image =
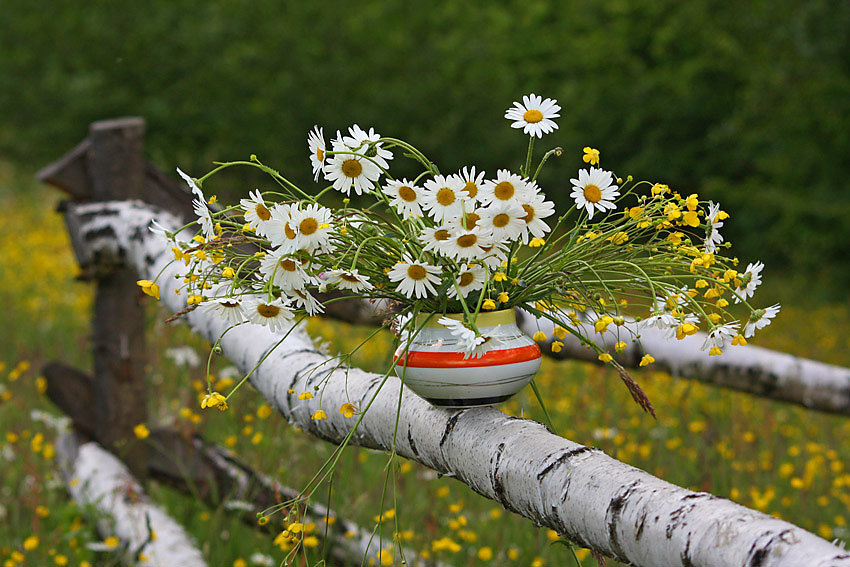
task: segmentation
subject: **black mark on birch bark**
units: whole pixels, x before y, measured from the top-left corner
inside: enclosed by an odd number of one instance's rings
[[[407,439],[411,450],[415,457],[419,457],[419,453],[417,449],[416,445],[412,436],[412,434],[409,424],[408,426]]]
[[[493,491],[497,501],[504,504],[507,500],[503,486],[499,478],[499,471],[501,460],[505,447],[505,443],[500,443],[497,448],[496,452],[492,458],[493,462],[492,474],[491,478]]]
[[[459,417],[463,414],[465,410],[461,410],[452,415],[449,419],[446,426],[440,441],[440,447],[442,448],[449,436],[456,426]]]
[[[593,447],[584,446],[579,448],[566,451],[560,456],[544,468],[537,476],[537,480],[539,481],[555,468],[561,465],[573,457],[583,453],[595,450]]]
[[[623,510],[629,497],[633,491],[641,482],[636,480],[621,489],[619,493],[610,502],[606,514],[606,520],[608,531],[610,545],[615,557],[626,561],[624,551],[620,545],[617,533],[617,527]]]

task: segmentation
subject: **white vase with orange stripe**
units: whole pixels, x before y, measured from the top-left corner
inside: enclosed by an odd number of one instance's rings
[[[405,356],[402,345],[395,353],[395,370],[406,386],[435,406],[463,408],[494,405],[506,400],[530,382],[540,367],[541,352],[537,344],[517,327],[514,310],[478,313],[476,325],[483,336],[491,337],[493,347],[481,356],[465,358],[456,336],[452,335],[449,329],[437,322],[443,315],[459,321],[463,319],[463,314],[420,314],[415,323],[416,328],[422,327],[412,341]]]

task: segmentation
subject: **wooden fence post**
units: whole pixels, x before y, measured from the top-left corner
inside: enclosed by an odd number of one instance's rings
[[[147,444],[136,441],[133,430],[136,425],[147,422],[147,391],[144,373],[145,353],[145,320],[143,295],[136,283],[138,278],[133,268],[120,264],[96,272],[97,286],[92,324],[94,369],[94,403],[96,436],[106,448],[119,455],[138,480],[147,477]],[[88,161],[93,199],[97,201],[140,199],[144,198],[144,174],[145,170],[144,143],[145,122],[140,118],[123,118],[92,123],[90,127]]]

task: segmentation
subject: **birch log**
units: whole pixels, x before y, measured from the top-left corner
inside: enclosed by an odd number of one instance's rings
[[[210,341],[218,339],[225,355],[246,372],[266,357],[251,377],[251,384],[294,425],[330,442],[340,443],[351,430],[355,419],[346,419],[336,409],[348,401],[362,408],[371,403],[351,441],[359,445],[387,450],[394,446],[398,453],[446,475],[454,476],[479,493],[581,545],[637,566],[850,567],[848,552],[796,526],[717,497],[680,488],[605,455],[602,451],[556,436],[539,423],[508,416],[492,408],[453,410],[436,408],[402,387],[400,382],[354,368],[333,370],[334,364],[315,349],[303,329],[294,329],[286,338],[255,325],[243,325],[222,336],[226,323],[197,309],[187,315],[188,324]],[[170,263],[168,244],[146,230],[147,221],[158,214],[138,202],[77,205],[79,215],[90,218],[93,229],[103,235],[103,222],[110,222],[117,236],[110,245],[128,247],[124,254],[143,276],[151,279],[160,272],[161,299],[174,312],[185,307],[185,296],[175,293],[180,266]],[[322,395],[299,401],[298,394],[326,381]],[[311,420],[312,413],[323,408],[329,418],[319,421]],[[176,226],[164,215],[157,215],[160,224]],[[398,414],[398,436],[393,437]]]
[[[652,368],[666,371],[675,376],[691,379],[727,388],[794,403],[813,409],[850,416],[850,369],[790,355],[751,345],[729,347],[719,356],[709,356],[706,351],[700,350],[707,334],[701,332],[680,340],[668,340],[662,331],[654,328],[640,330],[640,344],[631,341],[629,333],[623,332],[618,336],[616,325],[611,325],[603,335],[595,334],[592,320],[578,324],[580,332],[600,343],[600,339],[623,366],[637,368],[644,353],[650,353],[656,361]],[[562,341],[564,345],[559,354],[551,351],[553,323],[547,319],[539,319],[518,309],[518,323],[523,332],[530,335],[541,329],[549,338],[539,344],[544,353],[556,359],[582,359],[599,363],[595,352],[585,347],[577,337],[568,334]],[[617,355],[612,347],[621,340],[627,343],[626,349]]]
[[[207,563],[182,527],[160,508],[152,503],[124,464],[117,458],[96,443],[83,441],[78,434],[66,433],[57,438],[57,457],[72,498],[82,506],[93,506],[104,519],[99,525],[99,530],[104,537],[113,536],[119,539],[124,549],[124,559],[126,564],[162,567],[206,567]]]

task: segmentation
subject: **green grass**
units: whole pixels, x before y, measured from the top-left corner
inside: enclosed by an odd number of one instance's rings
[[[634,404],[615,374],[591,364],[545,361],[538,379],[559,433],[575,441],[596,446],[617,458],[679,485],[720,495],[784,518],[829,539],[848,537],[850,471],[849,420],[681,380],[649,370],[635,375],[658,409],[657,423]],[[0,163],[0,303],[6,311],[0,347],[0,465],[0,564],[25,565],[83,564],[111,565],[117,557],[88,550],[85,544],[97,539],[93,515],[69,502],[58,477],[51,444],[56,433],[30,416],[33,409],[57,413],[43,394],[37,371],[45,361],[56,358],[88,369],[91,285],[74,281],[77,271],[62,224],[52,205],[58,194],[36,185],[30,174]],[[415,463],[395,462],[385,509],[395,507],[396,518],[384,524],[385,542],[397,528],[410,549],[428,551],[455,565],[539,565],[568,565],[568,549],[552,543],[550,534],[477,495],[456,480],[438,477]],[[294,488],[303,486],[334,448],[291,427],[279,416],[258,417],[263,400],[248,387],[238,392],[227,412],[200,411],[197,395],[205,380],[205,371],[177,366],[162,354],[171,346],[190,345],[205,358],[210,348],[181,325],[162,327],[163,313],[150,306],[149,361],[151,424],[171,424],[201,432],[208,438],[234,448],[244,460]],[[850,365],[850,339],[840,331],[849,327],[850,309],[847,305],[810,306],[779,284],[764,294],[790,303],[758,344],[838,364]],[[192,533],[212,565],[231,565],[258,552],[282,559],[271,536],[244,525],[223,508],[212,509],[152,482],[148,491]],[[385,454],[357,448],[347,448],[336,471],[332,505],[339,512],[371,528],[378,513],[388,462]],[[348,351],[371,330],[316,319],[308,324],[312,333],[323,336],[332,351]],[[390,340],[383,334],[356,354],[358,364],[373,371],[387,368]],[[530,392],[523,392],[501,408],[511,413],[540,420],[541,414]],[[433,543],[449,537],[459,549],[433,552]],[[228,363],[219,357],[213,359],[214,380]],[[38,546],[25,551],[24,541],[38,536]],[[578,552],[586,565],[595,564],[585,551]],[[315,562],[319,550],[310,550],[309,557]],[[226,379],[217,389],[228,389]]]

